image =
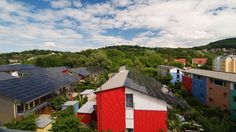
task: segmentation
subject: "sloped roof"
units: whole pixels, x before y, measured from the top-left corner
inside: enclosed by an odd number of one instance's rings
[[[173,95],[166,94],[161,90],[162,88],[162,84],[155,79],[151,77],[146,76],[138,73],[134,71],[130,71],[126,70],[118,73],[99,88],[95,91],[98,92],[108,90],[121,87],[124,86],[127,88],[129,88],[148,95],[159,99],[167,102],[168,104],[173,105],[178,105],[182,107],[183,105],[183,107],[187,106],[187,103],[178,98]]]
[[[0,93],[1,95],[9,97],[21,102],[27,102],[55,91],[56,90],[60,88],[68,85],[74,82],[79,81],[79,78],[77,78],[68,74],[65,74],[61,71],[56,68],[53,71],[53,68],[47,69],[46,67],[45,69],[41,68],[42,69],[37,69],[27,70],[27,73],[31,73],[30,74],[24,77],[7,80],[0,81]]]
[[[103,71],[101,70],[103,69],[98,66],[89,66],[91,67],[87,67],[73,68],[69,70],[73,73],[74,73],[84,76],[88,76],[92,74],[97,73]]]
[[[12,76],[9,74],[5,72],[0,72],[0,80],[4,80],[13,79],[17,77]]]
[[[84,113],[91,114],[94,110],[94,105],[96,105],[96,102],[93,102],[89,101],[83,105],[77,112],[78,113]]]
[[[79,94],[81,95],[87,95],[94,92],[94,90],[92,89],[88,89],[84,90],[84,91]]]
[[[208,59],[206,58],[193,58],[193,63],[196,64],[206,64]]]
[[[17,64],[15,65],[0,65],[0,71],[14,71],[23,70],[30,69],[39,68],[34,65],[30,64]]]
[[[215,71],[206,70],[198,69],[190,69],[182,71],[185,73],[189,73],[199,75],[208,77],[218,79],[232,82],[236,82],[236,74],[234,73],[221,72]]]
[[[39,128],[44,128],[48,125],[53,121],[50,116],[51,115],[41,115],[37,118],[36,122],[36,126]]]

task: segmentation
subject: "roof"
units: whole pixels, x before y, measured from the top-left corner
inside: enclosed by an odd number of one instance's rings
[[[78,101],[68,101],[63,104],[65,106],[72,106],[78,103]]]
[[[36,126],[39,128],[45,128],[46,126],[52,122],[50,115],[41,115],[37,118],[36,122]]]
[[[79,94],[81,95],[87,95],[94,92],[94,90],[92,89],[86,89],[88,90],[84,90],[84,91]]]
[[[184,73],[189,73],[199,75],[208,77],[218,79],[232,82],[236,82],[236,74],[234,73],[221,72],[215,71],[206,70],[198,69],[189,69],[187,70],[183,70]]]
[[[9,97],[16,100],[17,101],[24,102],[28,102],[45,95],[51,93],[60,88],[69,85],[74,82],[79,81],[79,78],[74,77],[69,74],[66,74],[56,68],[49,68],[51,69],[43,68],[39,68],[37,69],[33,69],[25,71],[21,71],[28,73],[25,77],[18,78],[7,80],[0,81],[0,94],[4,96]]]
[[[193,58],[193,63],[196,64],[206,64],[207,62],[207,58]]]
[[[23,70],[30,69],[39,68],[34,65],[30,64],[17,64],[15,65],[0,65],[0,71],[14,71]]]
[[[178,59],[175,59],[176,62],[179,62],[185,64],[186,63],[186,59],[182,58]]]
[[[71,72],[74,73],[84,76],[88,76],[92,74],[98,73],[103,70],[99,67],[97,66],[91,66],[89,67],[74,68],[70,69]]]
[[[187,103],[176,97],[172,95],[166,94],[161,90],[163,86],[162,85],[162,84],[155,79],[151,77],[146,76],[138,73],[134,71],[130,71],[126,70],[118,73],[99,88],[95,91],[98,92],[108,90],[121,87],[124,86],[127,88],[129,88],[148,95],[159,99],[167,102],[168,104],[173,105],[187,106]]]
[[[96,102],[90,102],[90,101],[86,103],[76,112],[79,113],[84,113],[91,114],[94,110],[94,105],[96,105]]]
[[[9,74],[5,72],[0,72],[0,81],[3,80],[13,79],[17,77],[12,76]]]
[[[174,68],[180,69],[177,67],[164,65],[160,65],[157,67],[170,69],[176,69]]]

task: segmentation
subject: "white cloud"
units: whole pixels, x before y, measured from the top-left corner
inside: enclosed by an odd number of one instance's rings
[[[71,1],[69,0],[52,0],[51,2],[51,6],[54,8],[64,8],[72,6],[71,5]]]
[[[53,42],[44,42],[43,47],[43,48],[48,49],[52,49],[56,47],[56,44]]]

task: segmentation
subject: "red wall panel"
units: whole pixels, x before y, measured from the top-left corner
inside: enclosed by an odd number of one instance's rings
[[[97,105],[97,122],[98,130],[99,132],[103,130],[106,131],[110,130],[113,132],[123,132],[125,129],[125,89],[123,86],[122,88],[118,88],[101,92],[97,93],[96,97]]]
[[[134,110],[134,132],[161,132],[163,130],[165,132],[167,131],[167,111],[159,111],[141,110]]]
[[[183,76],[182,78],[182,82],[183,86],[185,89],[186,91],[187,89],[188,93],[192,94],[192,78],[187,76]]]
[[[91,114],[77,113],[77,118],[79,118],[82,123],[89,124],[91,123]]]

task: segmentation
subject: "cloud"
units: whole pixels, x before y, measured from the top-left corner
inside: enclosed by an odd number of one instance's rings
[[[53,42],[44,42],[43,47],[43,49],[52,49],[56,47],[56,44]]]
[[[225,0],[227,1],[217,0],[212,1],[210,0],[149,0],[112,0],[99,3],[92,3],[91,5],[92,0],[88,3],[84,3],[79,0],[43,0],[49,2],[50,6],[41,9],[34,5],[18,1],[0,0],[0,36],[1,42],[0,46],[4,46],[8,45],[7,51],[22,50],[26,49],[39,48],[45,46],[45,42],[52,42],[57,45],[53,47],[56,50],[75,51],[88,48],[96,48],[108,45],[118,45],[122,44],[148,46],[151,47],[191,47],[206,44],[209,42],[236,36],[236,29],[235,25],[236,17],[236,0]],[[125,35],[130,33],[135,35],[127,39]],[[108,31],[113,31],[113,34],[103,34]],[[125,32],[125,34],[118,34],[119,31]],[[7,52],[5,50],[1,52]]]

